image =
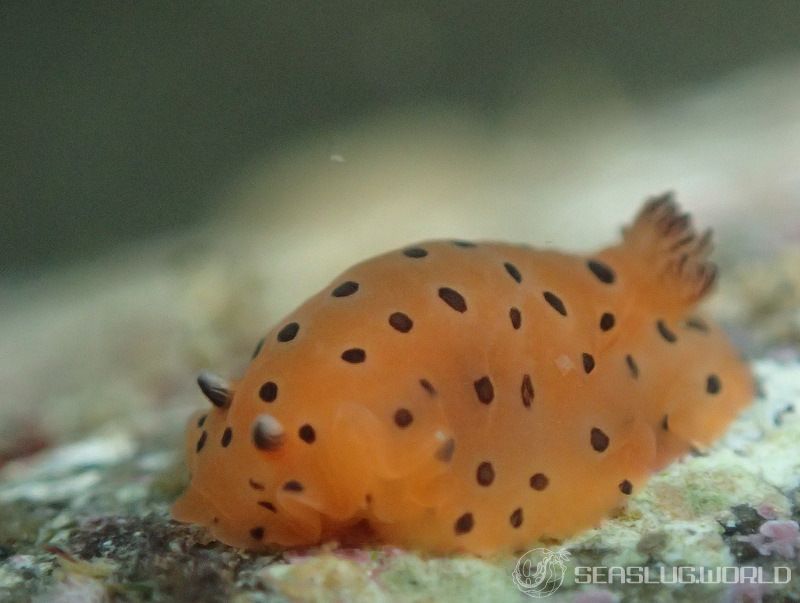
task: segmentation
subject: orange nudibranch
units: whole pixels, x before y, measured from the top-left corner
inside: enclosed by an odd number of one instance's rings
[[[357,542],[362,538],[438,553],[465,551],[480,554],[523,549],[543,538],[564,538],[595,524],[644,484],[651,473],[693,448],[711,444],[754,396],[751,373],[719,327],[696,314],[696,305],[712,290],[718,270],[708,259],[711,249],[710,231],[699,236],[668,194],[647,201],[619,243],[588,257],[497,242],[429,241],[381,255],[352,267],[289,315],[264,337],[242,379],[231,383],[205,372],[198,381],[214,407],[191,418],[186,449],[192,482],[173,508],[175,519],[203,524],[222,542],[250,549],[312,545],[331,539]]]

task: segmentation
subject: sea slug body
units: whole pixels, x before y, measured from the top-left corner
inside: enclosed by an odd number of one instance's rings
[[[752,374],[717,325],[696,315],[696,305],[712,290],[717,272],[710,261],[711,232],[699,236],[668,194],[648,200],[619,243],[587,257],[494,242],[430,241],[387,253],[354,266],[280,322],[258,345],[245,376],[231,383],[204,371],[197,381],[213,406],[191,418],[186,445],[191,484],[172,509],[175,519],[203,524],[222,542],[250,549],[311,545],[330,539],[345,541],[366,538],[437,553],[461,551],[482,554],[523,549],[542,538],[563,538],[593,525],[642,487],[650,474],[693,448],[710,445],[753,396]]]

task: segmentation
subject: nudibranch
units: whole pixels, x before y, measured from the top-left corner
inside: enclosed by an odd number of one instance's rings
[[[354,265],[284,319],[262,338],[242,379],[230,382],[204,371],[197,381],[213,407],[192,417],[185,446],[192,481],[172,509],[175,519],[205,525],[217,539],[234,546],[257,550],[310,545],[333,539],[344,541],[366,534],[375,541],[438,553],[463,551],[480,554],[524,549],[539,539],[561,539],[595,524],[644,485],[650,474],[687,452],[715,441],[754,394],[750,370],[718,326],[697,314],[696,306],[712,290],[718,271],[710,260],[711,232],[695,233],[689,215],[680,213],[670,194],[647,200],[620,243],[586,256],[503,243],[450,240],[422,242]]]

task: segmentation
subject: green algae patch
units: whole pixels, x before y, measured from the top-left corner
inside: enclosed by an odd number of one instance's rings
[[[397,559],[379,576],[388,591],[398,600],[421,602],[432,600],[473,602],[478,603],[485,601],[515,601],[519,599],[520,594],[510,579],[511,572],[504,567],[474,558],[431,559],[425,560],[413,555],[404,555]]]

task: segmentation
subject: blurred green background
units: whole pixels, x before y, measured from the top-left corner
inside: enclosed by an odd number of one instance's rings
[[[559,116],[568,123],[572,111],[591,112],[598,85],[611,85],[633,106],[720,78],[725,74],[800,53],[800,1],[615,2],[554,1],[500,2],[295,2],[4,2],[0,8],[0,131],[2,138],[0,165],[0,273],[24,276],[80,259],[98,257],[119,243],[183,229],[220,211],[221,193],[248,163],[311,136],[323,139],[340,128],[377,114],[395,111],[412,112],[430,107],[469,111],[486,130],[521,96],[557,97],[567,79],[570,99]]]

